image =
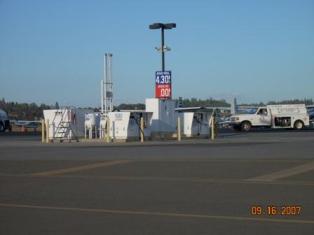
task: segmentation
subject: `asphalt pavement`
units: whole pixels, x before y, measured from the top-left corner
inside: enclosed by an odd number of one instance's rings
[[[18,136],[1,134],[0,139],[0,234],[181,234],[314,234],[314,131],[261,131],[249,133],[223,133],[214,141],[204,139],[184,140],[180,142],[172,141],[137,142],[113,144],[84,142],[76,143],[67,143],[41,144],[39,136]]]

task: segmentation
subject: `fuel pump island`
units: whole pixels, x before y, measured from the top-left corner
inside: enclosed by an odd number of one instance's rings
[[[92,112],[88,110],[67,107],[62,109],[48,110],[43,111],[45,120],[42,124],[45,126],[43,142],[51,142],[57,139],[61,141],[66,140],[78,139],[83,137],[90,139],[97,139],[106,140],[106,142],[115,142],[133,140],[138,140],[143,141],[147,139],[162,139],[177,138],[181,141],[181,133],[183,137],[209,136],[210,132],[210,126],[213,110],[198,108],[182,108],[178,107],[177,101],[172,99],[172,72],[169,70],[165,70],[165,52],[171,50],[164,43],[164,31],[176,28],[176,23],[154,23],[148,28],[161,30],[161,48],[156,48],[161,54],[161,71],[155,71],[155,97],[145,99],[145,110],[121,110],[117,111],[113,110],[113,93],[112,70],[112,53],[106,53],[104,59],[104,78],[101,82],[101,108],[100,112]]]

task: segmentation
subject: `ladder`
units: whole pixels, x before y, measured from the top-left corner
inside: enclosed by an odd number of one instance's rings
[[[55,128],[53,132],[53,140],[58,140],[61,142],[63,142],[65,140],[71,142],[71,140],[75,140],[78,142],[79,140],[73,128],[72,124],[71,115],[71,111],[72,109],[65,107],[66,108],[62,108],[56,112],[52,123],[55,123],[56,118],[59,117],[60,119],[59,123],[58,124]],[[69,116],[70,114],[70,118]]]

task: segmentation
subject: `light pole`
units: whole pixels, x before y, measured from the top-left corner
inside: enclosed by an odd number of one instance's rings
[[[174,23],[165,23],[167,24],[159,23],[154,23],[150,25],[149,24],[149,29],[153,29],[151,30],[157,29],[161,29],[161,47],[160,49],[162,57],[162,71],[165,71],[165,54],[164,54],[166,50],[169,50],[169,48],[165,48],[164,43],[164,30],[175,28],[176,28],[176,24]],[[157,49],[159,50],[158,47]]]

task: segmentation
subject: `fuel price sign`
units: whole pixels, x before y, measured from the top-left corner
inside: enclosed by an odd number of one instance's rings
[[[171,99],[172,95],[171,84],[171,71],[158,71],[156,72],[155,81],[155,98],[164,99]]]

